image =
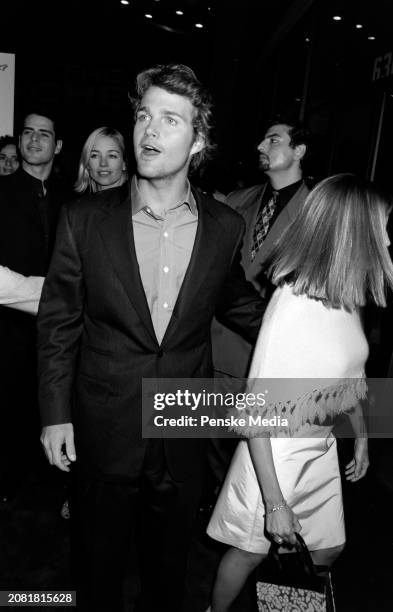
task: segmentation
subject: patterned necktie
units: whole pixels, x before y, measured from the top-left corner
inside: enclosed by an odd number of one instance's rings
[[[279,194],[278,191],[273,190],[272,195],[264,207],[259,210],[256,221],[253,233],[253,238],[251,252],[251,260],[255,260],[254,259],[264,240],[265,239],[269,229],[269,224],[275,210]]]

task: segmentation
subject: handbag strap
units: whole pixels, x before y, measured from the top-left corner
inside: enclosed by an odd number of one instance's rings
[[[310,577],[315,577],[316,573],[313,561],[309,550],[304,540],[300,534],[296,532],[295,534],[297,539],[296,547],[300,553],[303,561],[303,565],[306,576],[307,575]],[[272,557],[280,570],[282,570],[282,566],[280,558],[278,551],[281,545],[277,544],[276,542],[272,542],[269,553]]]
[[[305,568],[307,574],[311,576],[316,576],[314,564],[309,550],[304,540],[300,534],[296,532],[295,534],[297,539],[298,544],[298,548],[302,554]]]

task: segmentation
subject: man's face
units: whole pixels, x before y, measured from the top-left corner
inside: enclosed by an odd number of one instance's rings
[[[260,154],[259,159],[259,167],[267,173],[277,171],[289,170],[294,164],[298,164],[301,157],[299,147],[293,148],[290,144],[291,139],[288,130],[288,126],[283,124],[278,124],[270,127],[267,131],[262,141],[257,148]]]
[[[17,150],[15,144],[8,144],[3,147],[0,152],[0,176],[8,175],[14,173],[18,169],[19,165]]]
[[[48,118],[43,116],[32,114],[25,117],[24,125],[20,139],[20,149],[23,160],[29,165],[40,166],[50,164],[56,154],[61,151],[62,141],[56,141],[53,122]]]
[[[187,176],[189,164],[192,156],[203,148],[203,141],[195,136],[193,125],[194,108],[189,99],[177,94],[170,93],[163,89],[152,85],[144,95],[137,113],[133,137],[135,156],[137,162],[138,172],[142,178],[151,179],[166,179],[181,175]]]

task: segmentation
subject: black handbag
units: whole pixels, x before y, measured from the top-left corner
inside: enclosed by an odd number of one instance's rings
[[[272,544],[266,561],[260,566],[257,581],[257,598],[258,612],[336,612],[331,579],[329,568],[321,566],[314,566],[310,553],[302,537],[296,533],[298,542],[297,552],[285,554],[278,554],[278,548],[277,544]]]

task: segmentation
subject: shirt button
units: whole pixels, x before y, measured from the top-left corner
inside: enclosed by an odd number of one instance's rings
[[[168,266],[164,266],[163,269],[164,273],[168,273],[169,272],[169,268]]]
[[[146,209],[148,213],[151,213],[151,210],[148,206],[147,209]]]
[[[163,308],[166,309],[168,308],[168,303],[166,302],[163,303]]]
[[[163,235],[166,239],[168,236],[168,232],[165,231],[163,234]]]

